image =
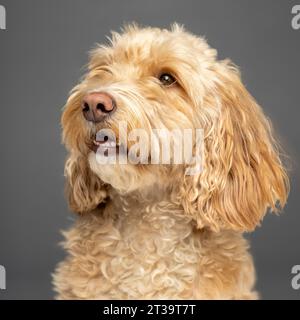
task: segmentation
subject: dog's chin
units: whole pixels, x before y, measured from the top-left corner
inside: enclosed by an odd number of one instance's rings
[[[105,164],[99,162],[99,155],[93,151],[91,151],[88,156],[88,158],[91,170],[105,183],[109,184],[116,190],[120,193],[124,194],[132,192],[138,190],[146,189],[152,186],[156,183],[157,179],[155,174],[149,170],[145,171],[140,169],[137,165],[130,164],[110,163]],[[109,159],[109,156],[103,156],[107,159]]]

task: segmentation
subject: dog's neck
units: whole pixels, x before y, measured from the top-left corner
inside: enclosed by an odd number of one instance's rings
[[[177,210],[181,207],[172,197],[172,192],[170,188],[161,184],[158,184],[147,188],[139,189],[130,192],[124,193],[125,192],[120,192],[112,188],[109,192],[111,201],[115,203],[118,203],[126,207],[138,208],[140,209],[145,208],[148,206],[153,206],[164,203],[168,204]]]
[[[115,221],[118,221],[122,224],[126,225],[130,224],[143,228],[146,226],[153,231],[158,230],[161,228],[166,229],[171,227],[176,234],[176,228],[182,229],[182,228],[186,229],[186,232],[191,232],[196,226],[196,225],[192,218],[187,216],[184,212],[183,208],[176,201],[172,200],[170,190],[159,188],[153,188],[151,193],[145,192],[143,189],[142,196],[140,190],[125,195],[114,191],[110,191],[110,199],[107,204],[107,209],[105,210],[107,214],[114,217]]]

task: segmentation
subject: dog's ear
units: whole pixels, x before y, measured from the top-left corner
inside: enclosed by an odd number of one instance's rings
[[[201,103],[198,110],[203,117],[204,139],[204,166],[202,172],[196,176],[185,176],[184,186],[181,191],[181,198],[185,211],[196,219],[199,227],[208,226],[215,230],[226,228],[242,231],[249,231],[255,228],[269,208],[275,212],[285,204],[289,187],[287,175],[279,157],[278,147],[273,137],[270,123],[260,108],[241,82],[237,69],[225,61],[216,63],[213,84]]]
[[[68,201],[70,209],[75,212],[79,213],[83,213],[88,212],[96,208],[99,204],[104,202],[107,197],[107,191],[103,182],[91,171],[89,167],[86,159],[81,156],[76,156],[71,154],[67,160],[65,165],[66,187],[66,194]]]

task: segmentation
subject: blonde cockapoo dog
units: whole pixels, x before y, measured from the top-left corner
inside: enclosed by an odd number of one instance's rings
[[[133,24],[126,27],[122,34],[113,33],[109,45],[100,45],[92,51],[87,73],[81,83],[72,90],[62,116],[63,140],[70,154],[66,162],[67,194],[70,208],[79,215],[75,224],[65,235],[64,247],[69,254],[55,272],[54,283],[59,299],[252,299],[258,296],[254,289],[255,273],[247,242],[241,234],[246,231],[252,231],[259,223],[268,209],[276,211],[285,204],[288,191],[288,179],[280,159],[277,145],[274,141],[269,121],[242,83],[237,69],[229,60],[217,61],[217,52],[208,46],[205,40],[189,33],[176,24],[170,30],[154,28],[141,28]],[[149,163],[128,160],[127,164],[117,161],[104,163],[105,158],[112,159],[112,151],[116,152],[115,161],[127,154],[134,143],[128,134],[135,129],[142,129],[150,135],[157,129],[203,130],[201,171],[187,174],[188,163],[176,163],[172,157],[170,163],[151,163],[151,159],[162,147],[146,154]],[[103,129],[110,133],[102,139],[96,135]],[[120,129],[121,122],[126,123],[126,132]],[[197,145],[193,142],[193,153]]]

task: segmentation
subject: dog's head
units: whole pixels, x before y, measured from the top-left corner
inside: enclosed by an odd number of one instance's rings
[[[70,153],[66,166],[69,200],[72,210],[86,213],[108,198],[108,189],[112,188],[121,193],[149,188],[158,193],[160,187],[168,192],[173,201],[183,207],[185,212],[196,220],[199,227],[208,226],[213,229],[228,228],[239,230],[252,230],[259,222],[268,208],[276,210],[285,203],[288,189],[288,179],[279,157],[278,149],[273,139],[270,124],[260,108],[241,82],[238,70],[228,61],[218,61],[215,50],[210,48],[204,39],[191,35],[175,24],[171,31],[152,28],[141,28],[133,25],[126,28],[123,34],[113,33],[110,46],[99,46],[92,51],[87,73],[82,82],[72,90],[62,116],[63,139]],[[130,133],[135,129],[143,129],[149,136],[157,129],[203,130],[202,153],[202,171],[192,175],[186,175],[187,164],[171,164],[131,163],[98,163],[97,152],[106,149],[101,158],[109,158],[110,150],[116,151],[116,159],[122,155],[128,155],[134,143]],[[139,159],[150,159],[153,155],[148,148]],[[103,140],[97,138],[97,132],[106,130],[107,134]],[[126,127],[120,127],[120,123],[125,123]],[[196,147],[194,142],[192,146],[194,152]]]

